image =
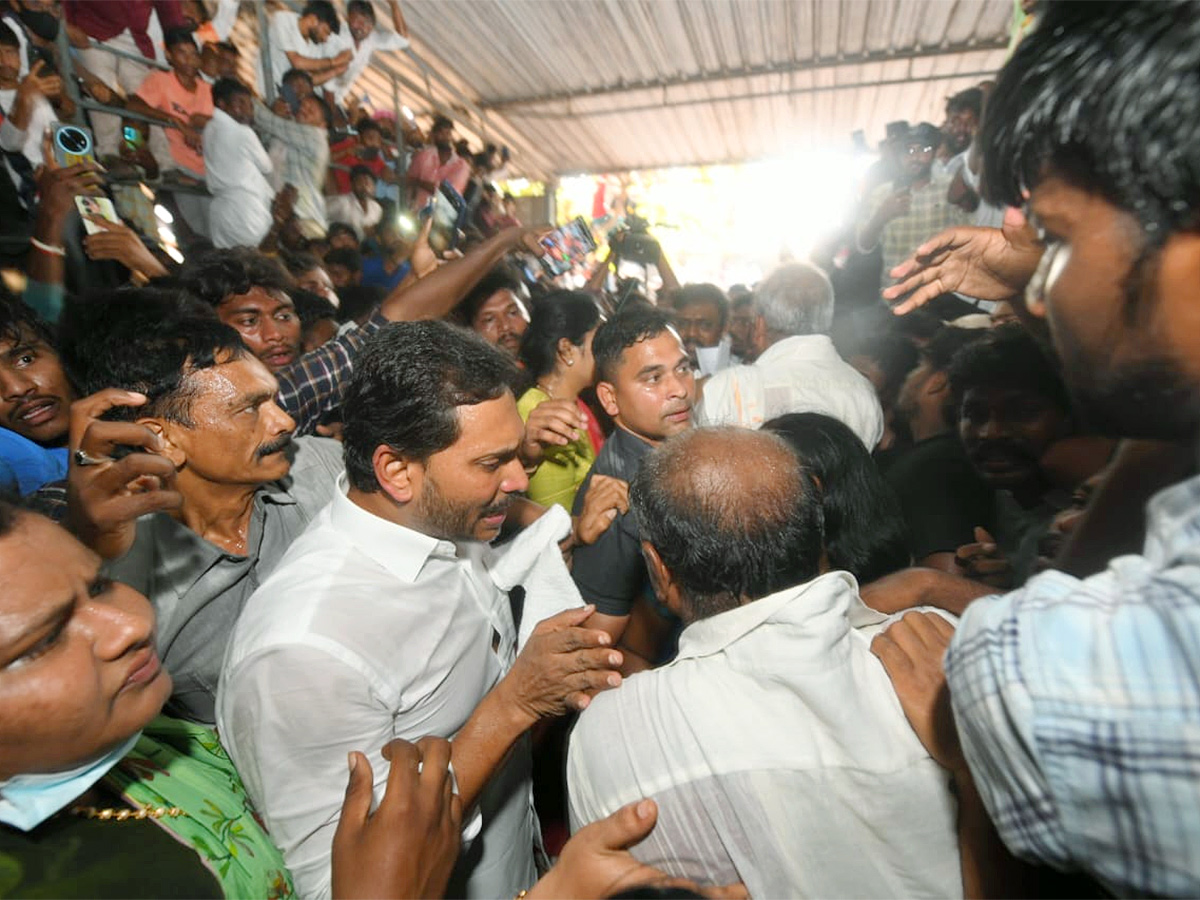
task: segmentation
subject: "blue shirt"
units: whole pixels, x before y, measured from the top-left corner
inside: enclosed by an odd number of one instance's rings
[[[363,259],[361,283],[366,286],[376,286],[384,288],[389,293],[404,280],[411,267],[408,261],[403,262],[393,273],[389,273],[385,270],[382,257],[376,256],[368,256]]]
[[[1144,554],[1114,558],[1104,572],[1082,581],[1055,570],[1036,576],[1021,591],[975,601],[967,608],[948,651],[945,666],[956,721],[966,758],[990,815],[1007,847],[1018,856],[1062,869],[1084,870],[1118,895],[1200,896],[1200,480],[1198,476],[1157,494],[1148,505]]]
[[[43,485],[67,477],[68,455],[66,447],[47,449],[6,428],[0,427],[0,490],[10,494],[23,495],[34,492]]]

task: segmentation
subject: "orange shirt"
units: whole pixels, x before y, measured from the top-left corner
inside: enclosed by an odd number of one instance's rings
[[[173,72],[157,70],[148,74],[137,91],[137,96],[154,108],[186,121],[194,114],[198,114],[211,117],[214,110],[210,86],[197,75],[195,90],[190,92],[185,89]],[[205,171],[203,155],[187,146],[181,130],[167,127],[165,131],[175,165],[186,169],[198,175],[203,175]]]

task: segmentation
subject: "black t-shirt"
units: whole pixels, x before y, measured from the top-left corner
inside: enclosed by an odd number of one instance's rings
[[[956,434],[949,432],[919,442],[894,461],[884,476],[898,494],[909,531],[915,561],[938,552],[954,552],[962,545],[974,543],[974,527],[993,528],[995,513],[994,491],[982,480],[971,465]]]
[[[594,544],[576,548],[573,554],[572,575],[585,602],[595,603],[598,613],[613,616],[627,616],[638,596],[650,591],[648,575],[640,548],[640,537],[636,521],[632,513],[618,515],[612,524]],[[629,482],[637,473],[643,459],[653,449],[650,444],[618,426],[604,444],[591,470],[575,496],[573,515],[580,515],[593,475],[598,474],[614,477]]]

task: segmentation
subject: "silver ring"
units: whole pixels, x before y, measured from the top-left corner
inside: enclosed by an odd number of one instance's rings
[[[74,463],[78,466],[89,466],[100,465],[104,463],[113,461],[111,457],[107,456],[99,457],[92,456],[82,449],[76,449],[73,454]]]

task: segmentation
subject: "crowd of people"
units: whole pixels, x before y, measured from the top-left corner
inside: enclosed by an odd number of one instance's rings
[[[545,230],[514,223],[485,185],[500,155],[455,150],[451,121],[434,120],[427,145],[397,167],[386,129],[343,108],[374,49],[400,47],[407,28],[393,1],[393,32],[380,31],[368,2],[274,11],[263,77],[281,78],[274,109],[239,79],[227,38],[238,4],[175,4],[116,4],[63,2],[64,23],[89,37],[80,68],[162,127],[178,213],[194,230],[180,265],[116,221],[85,234],[74,200],[99,197],[112,173],[86,160],[62,167],[45,150],[50,116],[72,116],[61,82],[25,50],[51,44],[51,3],[18,0],[0,22],[0,128],[11,195],[27,226],[20,287],[0,297],[0,879],[12,896],[422,897],[1195,895],[1200,889],[1199,483],[1200,370],[1193,302],[1200,268],[1200,141],[1200,9],[1186,2],[1044,3],[997,78],[948,99],[943,124],[893,122],[855,213],[809,261],[785,261],[755,285],[681,284],[651,239],[661,290],[617,280],[620,236],[581,289],[539,267]],[[397,213],[476,186],[484,212],[455,252],[436,246],[432,217],[407,234]],[[154,11],[170,71],[132,72],[159,45],[145,24]],[[97,41],[135,50],[95,58]],[[143,149],[112,162],[143,166]]]

